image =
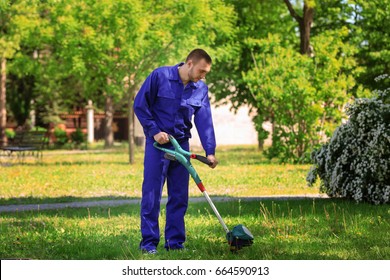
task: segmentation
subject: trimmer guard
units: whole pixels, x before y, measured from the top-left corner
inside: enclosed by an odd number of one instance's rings
[[[233,251],[237,251],[243,248],[243,247],[250,246],[253,244],[253,240],[254,238],[251,232],[244,226],[240,224],[233,228],[233,230],[227,233],[226,237],[230,246],[230,250]]]

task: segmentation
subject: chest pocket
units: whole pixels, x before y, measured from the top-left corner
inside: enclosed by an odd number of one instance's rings
[[[202,104],[201,100],[193,99],[187,99],[186,101],[187,105],[191,106],[195,109],[199,109],[202,105]]]
[[[190,98],[185,101],[187,117],[190,121],[191,120],[193,115],[200,109],[202,105],[202,101],[197,99]]]
[[[158,90],[157,95],[158,98],[162,98],[175,99],[175,94],[173,90],[171,88],[169,84],[162,84]]]
[[[159,118],[165,122],[173,122],[175,113],[177,111],[178,107],[178,102],[181,102],[175,98],[175,94],[171,89],[169,85],[164,85],[162,86],[161,86],[157,93],[156,103],[155,104],[154,110],[157,115],[159,115]]]

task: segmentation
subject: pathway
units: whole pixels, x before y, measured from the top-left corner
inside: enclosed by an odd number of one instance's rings
[[[112,207],[125,205],[129,205],[140,204],[140,199],[124,199],[122,200],[102,200],[94,201],[72,202],[57,203],[31,204],[4,205],[0,205],[0,213],[9,212],[32,211],[48,210],[52,210],[68,208],[79,208],[102,207]],[[310,199],[316,199],[327,198],[327,195],[318,195],[282,195],[272,196],[250,197],[212,197],[212,202],[218,202],[239,201],[237,200],[246,201],[278,200],[276,201],[285,200]],[[194,203],[198,202],[206,202],[205,197],[191,197],[189,201]],[[168,199],[163,198],[162,203],[166,203]]]

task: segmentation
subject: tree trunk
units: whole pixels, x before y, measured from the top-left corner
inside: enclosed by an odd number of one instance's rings
[[[1,63],[0,70],[1,74],[0,91],[0,146],[5,145],[7,140],[6,138],[6,134],[5,134],[7,118],[6,119],[7,114],[6,109],[6,58],[2,57],[4,58],[1,58]]]
[[[304,2],[303,13],[303,17],[297,14],[289,0],[284,0],[284,1],[287,6],[292,17],[298,22],[300,34],[300,53],[302,54],[306,54],[310,56],[312,56],[313,51],[310,45],[310,34],[314,16],[314,8],[309,6],[305,0]]]
[[[129,163],[132,164],[135,162],[134,155],[135,144],[134,141],[134,116],[133,99],[134,95],[132,94],[130,94],[130,98],[128,100],[128,133],[129,153]]]
[[[301,54],[306,54],[310,56],[311,56],[312,52],[312,50],[310,44],[310,36],[312,24],[313,22],[314,10],[313,8],[308,6],[305,0],[304,9],[304,13],[302,27],[300,27],[301,39],[301,44],[300,50]]]
[[[258,147],[259,151],[263,152],[264,150],[264,141],[265,143],[264,139],[259,139],[258,142]]]
[[[104,129],[105,143],[104,148],[109,148],[113,146],[114,139],[113,134],[113,127],[112,129],[113,123],[113,119],[114,111],[112,97],[110,96],[106,96],[105,103],[105,125]]]

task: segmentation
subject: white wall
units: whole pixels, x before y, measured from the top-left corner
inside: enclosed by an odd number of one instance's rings
[[[218,146],[223,145],[258,145],[257,137],[257,133],[254,127],[251,116],[249,114],[249,107],[244,106],[239,109],[236,114],[229,109],[231,105],[225,105],[216,107],[212,104],[212,112],[217,144]],[[190,141],[191,146],[201,147],[200,140],[195,125],[192,131],[192,137]],[[143,130],[137,118],[135,118],[135,132],[136,136],[143,137]],[[270,131],[270,124],[266,123],[262,126],[266,129]],[[271,141],[269,139],[264,143],[266,144]]]
[[[253,124],[252,119],[249,115],[249,107],[241,107],[237,112],[237,114],[229,110],[230,106],[228,105],[224,105],[218,107],[212,106],[212,112],[215,131],[216,137],[217,145],[244,145],[257,144],[257,133],[255,129]],[[192,138],[189,143],[193,146],[201,146],[199,137],[195,126],[192,130]]]

